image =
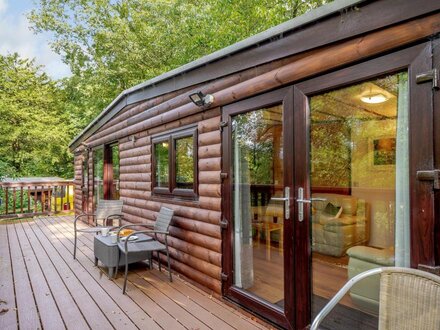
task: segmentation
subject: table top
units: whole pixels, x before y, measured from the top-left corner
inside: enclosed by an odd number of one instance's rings
[[[103,236],[99,233],[99,234],[94,236],[95,238],[104,244],[108,246],[117,246],[117,243],[113,243],[111,240],[111,235]],[[153,240],[153,238],[145,234],[140,233],[135,235],[139,238],[136,240],[130,242],[132,243],[139,242],[143,242],[151,240]],[[121,241],[119,242],[123,242],[125,241]]]

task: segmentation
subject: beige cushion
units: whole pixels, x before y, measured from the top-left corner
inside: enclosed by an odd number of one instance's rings
[[[352,215],[356,215],[357,211],[358,198],[351,196],[347,195],[333,194],[326,194],[316,193],[311,195],[314,198],[318,197],[328,199],[325,201],[314,201],[313,206],[319,211],[323,210],[329,202],[337,206],[342,206],[343,210],[342,214]]]
[[[355,224],[357,221],[356,217],[350,217],[344,216],[340,218],[327,218],[326,220],[326,216],[322,215],[320,218],[320,222],[321,224],[327,226],[325,227],[332,226],[341,226]]]
[[[394,249],[392,248],[381,249],[365,246],[355,246],[347,250],[347,254],[352,258],[354,258],[368,262],[376,264],[379,266],[390,266],[394,265]]]

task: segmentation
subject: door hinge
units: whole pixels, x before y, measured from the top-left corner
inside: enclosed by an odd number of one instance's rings
[[[440,189],[440,170],[436,169],[434,170],[424,170],[418,171],[416,172],[416,176],[419,181],[433,181],[434,190],[435,189]]]
[[[228,173],[224,172],[221,172],[220,174],[220,178],[223,180],[227,178],[228,177]]]
[[[416,83],[418,84],[430,81],[432,81],[432,88],[435,90],[439,90],[439,73],[438,69],[431,69],[433,70],[416,75]]]
[[[223,128],[228,126],[228,122],[226,121],[222,121],[219,123],[219,127],[220,131],[223,131]]]
[[[219,224],[222,229],[227,229],[228,227],[228,220],[224,218],[219,222]]]
[[[418,265],[418,269],[424,271],[435,274],[436,275],[440,275],[440,266],[432,266],[420,264]]]
[[[221,280],[223,281],[227,281],[228,279],[228,275],[222,272],[221,275]]]

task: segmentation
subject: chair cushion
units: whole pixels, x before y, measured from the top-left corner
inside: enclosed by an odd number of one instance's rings
[[[325,229],[330,226],[343,226],[355,224],[359,221],[356,217],[345,216],[345,215],[339,218],[331,217],[326,218],[321,215],[320,220],[320,224],[325,225]]]
[[[329,202],[337,206],[341,206],[343,209],[343,214],[352,215],[356,215],[357,212],[358,198],[353,196],[327,193],[316,193],[311,195],[313,198],[317,197],[328,199],[325,201],[314,201],[313,206],[319,211],[324,210]]]

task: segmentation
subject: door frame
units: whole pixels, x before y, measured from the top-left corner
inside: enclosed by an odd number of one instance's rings
[[[81,168],[81,208],[82,212],[87,213],[88,213],[88,208],[89,188],[89,151],[85,150],[82,155]]]
[[[222,250],[223,254],[222,263],[223,268],[222,279],[222,291],[224,296],[274,323],[287,328],[294,328],[295,316],[293,312],[294,283],[293,266],[293,242],[288,247],[293,235],[293,216],[288,220],[284,219],[284,269],[285,313],[282,313],[271,304],[233,285],[233,248],[234,230],[232,204],[232,152],[231,116],[282,103],[283,107],[283,145],[284,187],[288,186],[293,189],[293,172],[286,169],[291,168],[293,163],[293,144],[285,141],[292,141],[293,137],[293,88],[285,87],[225,106],[222,110],[222,121],[224,125],[222,135],[222,172],[226,174],[222,184],[222,191],[223,201],[222,205],[223,215],[223,222],[229,224],[222,232]],[[293,198],[291,194],[290,203],[290,214],[292,215]]]
[[[431,57],[432,48],[430,41],[421,44],[353,65],[294,85],[294,125],[295,175],[294,180],[295,184],[293,194],[298,199],[297,192],[300,187],[304,188],[305,198],[311,198],[309,173],[310,165],[309,135],[310,129],[310,119],[309,98],[315,95],[404,70],[408,70],[409,98],[409,134],[410,212],[411,248],[411,267],[416,268],[421,264],[428,265],[435,265],[435,239],[434,202],[432,184],[416,180],[416,170],[433,170],[433,122],[432,93],[430,84],[416,84],[416,75],[431,70],[432,66]],[[300,277],[295,296],[296,323],[298,329],[303,329],[311,322],[311,277],[310,210],[310,206],[304,204],[304,222],[298,222],[296,211],[294,215],[295,227],[295,268]]]

